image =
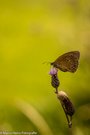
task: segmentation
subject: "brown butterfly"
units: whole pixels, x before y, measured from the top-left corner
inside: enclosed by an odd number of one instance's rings
[[[73,51],[66,53],[58,57],[55,61],[50,64],[54,66],[52,67],[55,67],[59,69],[64,72],[72,72],[73,73],[77,70],[78,66],[78,61],[80,56],[80,52],[78,51]]]

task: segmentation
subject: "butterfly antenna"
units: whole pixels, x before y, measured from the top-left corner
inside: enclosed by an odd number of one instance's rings
[[[51,64],[51,62],[48,62],[46,61],[41,64]]]

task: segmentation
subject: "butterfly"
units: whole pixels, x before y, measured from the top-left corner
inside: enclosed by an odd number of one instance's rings
[[[76,71],[78,67],[79,61],[78,63],[80,56],[80,52],[78,51],[70,51],[72,52],[68,52],[58,57],[54,62],[50,63],[50,64],[54,66],[53,67],[57,68],[64,72],[72,72],[72,73],[76,72]]]

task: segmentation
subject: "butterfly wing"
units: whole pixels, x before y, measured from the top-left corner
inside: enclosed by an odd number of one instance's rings
[[[73,73],[77,70],[78,66],[78,61],[80,56],[80,52],[78,51],[71,51],[73,52],[69,52],[64,54],[60,56],[52,63],[50,64],[64,72],[68,72],[66,71],[70,72],[74,72]]]

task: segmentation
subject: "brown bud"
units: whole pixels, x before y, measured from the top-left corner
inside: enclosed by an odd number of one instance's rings
[[[51,77],[51,83],[54,88],[58,88],[60,83],[58,78],[57,74],[53,75]]]
[[[71,116],[75,113],[75,111],[74,107],[72,103],[65,92],[61,91],[59,92],[58,92],[57,96],[60,101],[64,106],[67,114]]]
[[[63,91],[61,91],[57,93],[57,97],[60,101],[64,111],[65,112],[68,123],[68,124],[71,129],[72,123],[72,116],[75,112],[74,106],[73,105],[67,94]],[[70,116],[70,120],[69,117],[68,116]]]

